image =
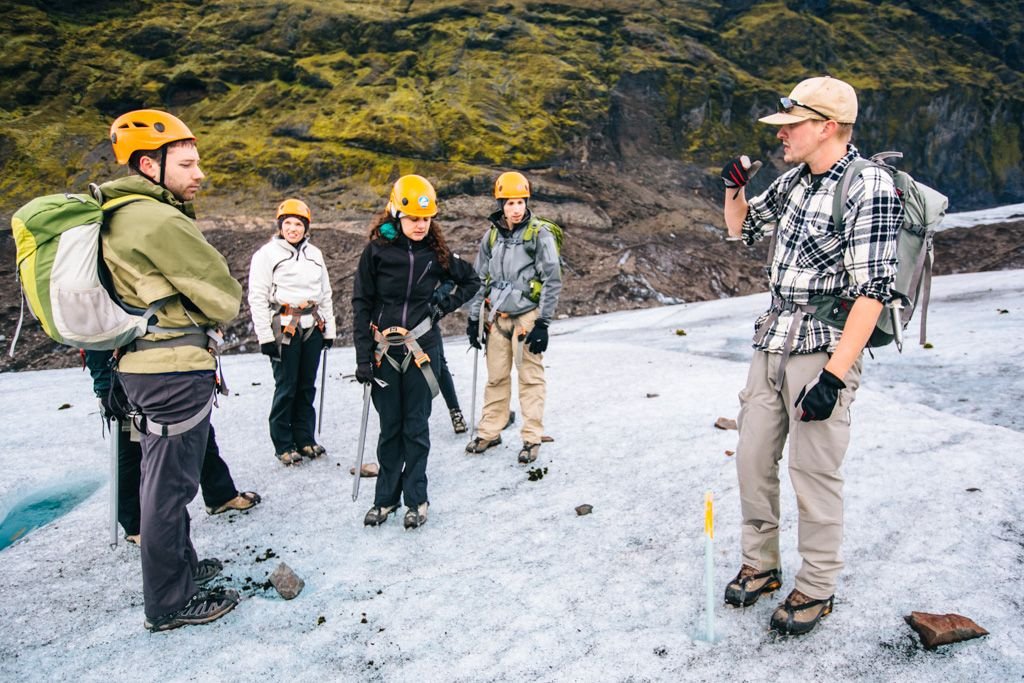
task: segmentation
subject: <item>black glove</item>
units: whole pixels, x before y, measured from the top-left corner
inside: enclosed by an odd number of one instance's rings
[[[431,318],[432,322],[435,324],[447,314],[447,312],[444,308],[443,303],[433,304],[430,304]]]
[[[333,338],[329,339],[325,338],[324,340],[323,338],[323,347],[324,349],[328,349],[332,348],[334,343],[334,339]]]
[[[487,334],[486,333],[486,327],[482,335],[480,335],[480,320],[470,318],[467,325],[467,334],[470,346],[477,349],[482,349],[482,345],[486,343]]]
[[[526,337],[524,342],[531,353],[540,354],[546,351],[549,338],[547,320],[539,319],[534,322],[534,327]]]
[[[439,304],[446,300],[455,288],[455,283],[450,280],[442,280],[432,293],[430,304]]]
[[[724,183],[727,188],[737,188],[745,186],[748,182],[750,178],[748,168],[744,168],[743,162],[741,157],[737,157],[728,162],[723,168],[721,174]]]
[[[275,342],[268,342],[260,345],[260,350],[262,354],[267,356],[273,360],[280,360],[280,355],[279,348]]]
[[[372,364],[368,362],[364,363],[358,363],[355,375],[357,381],[362,384],[368,384],[372,383],[374,378]]]
[[[826,420],[831,416],[836,404],[840,390],[846,387],[845,383],[829,371],[822,369],[819,375],[802,389],[795,403],[795,407],[802,411],[800,420],[804,422]]]

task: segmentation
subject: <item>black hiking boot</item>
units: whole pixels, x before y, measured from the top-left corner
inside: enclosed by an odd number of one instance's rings
[[[782,604],[778,606],[771,617],[770,628],[776,631],[781,635],[802,635],[811,631],[821,619],[831,613],[833,609],[834,595],[824,599],[813,599],[799,591],[794,589]]]
[[[747,607],[755,604],[762,594],[770,594],[777,590],[781,587],[781,573],[779,569],[771,569],[760,573],[754,567],[744,564],[738,574],[726,587],[724,599],[727,604],[738,607]]]
[[[480,454],[491,448],[501,444],[503,442],[500,435],[494,439],[490,440],[479,437],[474,438],[466,447],[466,452],[473,454]]]
[[[524,443],[518,455],[518,462],[521,463],[526,464],[534,462],[538,456],[541,443],[532,444],[524,442]]]
[[[314,443],[314,444],[304,446],[298,450],[300,455],[308,459],[315,459],[325,455],[326,451],[323,446]]]
[[[404,518],[404,529],[418,528],[427,522],[427,512],[429,505],[428,503],[422,503],[416,508],[409,507],[406,512]]]
[[[218,559],[214,558],[200,560],[195,570],[192,575],[193,580],[197,586],[202,586],[208,583],[221,573],[223,565]]]
[[[389,518],[390,514],[394,511],[396,506],[389,506],[381,507],[373,506],[366,514],[364,518],[364,526],[377,526],[382,524]]]
[[[235,608],[239,601],[239,595],[236,590],[217,587],[209,590],[201,590],[196,593],[185,606],[178,610],[152,620],[147,618],[144,623],[145,628],[153,632],[158,632],[170,630],[184,626],[204,624],[217,620]]]
[[[464,417],[460,409],[456,408],[449,411],[454,433],[458,434],[468,432],[468,427]]]

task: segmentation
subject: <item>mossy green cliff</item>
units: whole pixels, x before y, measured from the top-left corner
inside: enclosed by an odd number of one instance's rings
[[[856,141],[867,151],[893,147],[906,151],[910,170],[947,190],[959,208],[1024,199],[1021,122],[1024,117],[1024,9],[1018,2],[895,2],[800,0],[764,2],[447,2],[305,2],[151,2],[128,0],[120,3],[88,2],[8,3],[0,13],[0,189],[5,217],[20,201],[53,188],[74,187],[115,172],[105,135],[112,117],[134,107],[162,107],[176,112],[198,133],[209,179],[207,209],[228,213],[240,202],[270,203],[284,191],[316,193],[327,211],[344,213],[375,208],[389,180],[412,169],[439,180],[443,195],[484,191],[496,168],[552,169],[567,172],[597,168],[641,169],[652,160],[670,162],[701,191],[714,189],[713,171],[739,150],[774,159],[773,130],[755,123],[801,77],[828,72],[856,85],[862,102]]]

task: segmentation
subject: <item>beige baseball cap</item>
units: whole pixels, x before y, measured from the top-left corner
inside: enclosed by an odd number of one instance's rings
[[[808,119],[825,120],[833,120],[840,123],[853,124],[856,120],[858,108],[857,97],[854,88],[844,81],[827,76],[810,78],[800,82],[787,97],[780,98],[780,112],[759,119],[760,122],[772,125],[783,125],[797,123]]]

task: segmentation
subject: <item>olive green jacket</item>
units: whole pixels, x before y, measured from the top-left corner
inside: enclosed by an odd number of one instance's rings
[[[191,203],[182,203],[167,190],[138,175],[132,175],[103,184],[100,188],[105,201],[129,194],[145,195],[158,201],[141,200],[123,206],[114,212],[102,234],[103,258],[111,273],[115,289],[125,304],[144,309],[153,302],[174,294],[180,294],[157,311],[157,324],[162,327],[217,326],[233,319],[239,312],[242,290],[241,285],[231,275],[225,258],[209,244],[195,225]],[[215,369],[215,360],[207,350],[196,346],[180,346],[148,349],[127,353],[120,360],[119,367],[122,372],[147,374]],[[150,333],[142,338],[149,340],[165,339],[179,335]]]

